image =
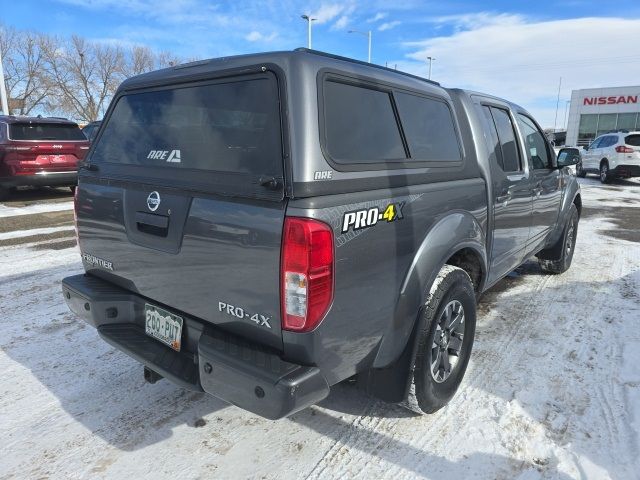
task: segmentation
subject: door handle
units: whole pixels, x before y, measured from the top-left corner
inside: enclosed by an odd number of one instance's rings
[[[499,203],[505,203],[512,198],[512,195],[509,193],[502,195],[496,197],[496,202]]]

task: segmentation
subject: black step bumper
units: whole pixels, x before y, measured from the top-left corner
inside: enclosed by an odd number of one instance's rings
[[[623,164],[618,166],[615,168],[610,170],[610,173],[615,176],[628,178],[633,177],[640,177],[640,165],[627,165]]]
[[[145,334],[144,325],[144,298],[90,275],[76,275],[62,280],[63,295],[70,309],[77,315],[96,328],[103,339],[157,373],[183,387],[191,390],[207,392],[221,399],[269,419],[278,419],[296,412],[322,400],[329,394],[328,384],[317,367],[300,365],[283,360],[276,351],[251,342],[177,311],[184,319],[181,351],[177,352]]]

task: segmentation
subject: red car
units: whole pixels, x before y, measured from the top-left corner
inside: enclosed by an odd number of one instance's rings
[[[90,143],[75,122],[59,118],[0,116],[0,199],[7,197],[12,188],[19,186],[68,186],[73,190],[77,182],[77,174],[78,162],[82,160],[89,149]]]

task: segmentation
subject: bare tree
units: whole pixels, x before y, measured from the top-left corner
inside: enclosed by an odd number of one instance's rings
[[[63,42],[56,48],[54,43],[44,51],[46,59],[48,73],[56,88],[57,105],[59,109],[75,118],[88,122],[101,118],[108,105],[110,99],[123,78],[124,64],[124,56],[121,48],[116,46],[98,44],[89,42],[82,37],[72,36],[70,40]]]
[[[181,64],[184,60],[168,51],[161,51],[156,55],[155,60],[155,68],[158,69],[170,67]]]
[[[12,28],[1,28],[0,33],[0,46],[4,63],[6,85],[8,95],[15,105],[10,111],[15,114],[28,115],[35,109],[46,109],[48,97],[53,93],[54,85],[46,75],[45,66],[44,50],[46,45],[51,42],[50,38],[44,35],[28,31],[18,31]]]
[[[181,58],[167,51],[156,52],[145,46],[134,46],[126,50],[122,47],[89,41],[81,37],[60,38],[0,25],[0,49],[4,61],[7,90],[13,105],[12,113],[27,115],[36,113],[63,114],[80,121],[88,122],[101,118],[120,83],[126,78],[156,69],[174,66],[184,62]]]
[[[155,69],[156,57],[152,50],[145,46],[134,46],[129,50],[127,51],[125,60],[123,73],[126,78],[141,74]]]

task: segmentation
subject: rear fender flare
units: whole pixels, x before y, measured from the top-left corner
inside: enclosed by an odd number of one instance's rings
[[[390,365],[401,357],[410,340],[419,312],[436,277],[444,264],[457,252],[465,248],[473,250],[480,260],[482,272],[480,284],[477,285],[478,291],[482,291],[487,269],[487,260],[485,240],[485,233],[474,216],[465,211],[453,211],[442,218],[428,231],[420,245],[406,275],[397,299],[393,320],[382,338],[376,357],[373,363],[373,368],[383,368]]]

